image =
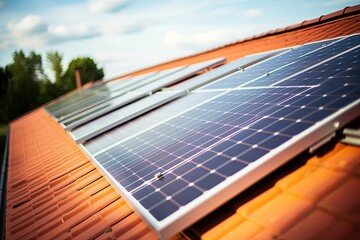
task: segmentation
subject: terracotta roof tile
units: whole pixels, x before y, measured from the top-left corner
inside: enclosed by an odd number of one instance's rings
[[[237,236],[243,239],[271,239],[275,237],[283,239],[329,239],[324,236],[337,236],[342,237],[346,234],[357,236],[358,232],[354,232],[360,225],[359,210],[360,202],[359,194],[354,194],[360,187],[360,180],[354,171],[354,167],[349,168],[345,166],[360,166],[360,148],[338,144],[333,150],[321,157],[315,156],[306,161],[306,165],[289,174],[275,183],[273,187],[235,209],[232,215],[214,225],[209,226],[209,230],[200,234],[202,239],[210,239],[215,238],[223,232],[228,232],[222,237],[231,236]],[[336,160],[341,167],[329,167],[329,163],[335,164]],[[329,228],[333,228],[334,235],[328,234]],[[205,218],[201,223],[207,223]],[[338,231],[343,234],[336,233]]]
[[[125,203],[82,152],[77,147],[71,139],[52,118],[50,118],[44,110],[40,109],[15,122],[11,126],[11,142],[16,138],[16,143],[10,144],[7,218],[7,236],[12,239],[52,239],[56,238],[65,239],[90,239],[98,237],[116,224],[120,224],[130,216],[134,216],[133,212]],[[136,217],[141,229],[127,228],[128,235],[155,237],[149,228]]]
[[[145,223],[136,215],[60,126],[42,109],[38,109],[11,123],[10,133],[6,222],[7,239],[156,239],[155,235]],[[241,194],[185,231],[189,237],[208,239],[360,239],[360,194],[355,194],[360,187],[360,148],[338,144],[334,149],[322,156],[301,156],[301,162],[290,162],[292,167],[285,171],[281,168],[274,173],[278,179],[270,181],[266,178],[246,192],[246,196]],[[178,59],[133,73],[137,74],[164,69],[185,64],[190,64],[218,57],[227,57],[229,62],[246,55],[287,47],[339,36],[360,32],[360,5],[358,5],[289,27],[275,30],[191,56]],[[183,239],[180,234],[173,239]]]

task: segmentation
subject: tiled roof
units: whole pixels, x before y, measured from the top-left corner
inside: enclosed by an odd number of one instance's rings
[[[10,133],[6,223],[6,239],[155,239],[155,235],[148,227],[128,206],[66,133],[43,109],[38,109],[11,123]],[[337,144],[335,148],[320,157],[301,156],[275,172],[186,230],[186,236],[192,238],[217,239],[360,239],[360,196],[357,192],[360,188],[360,148],[341,144]],[[166,63],[134,73],[138,74],[150,71],[166,69],[176,66],[193,63],[218,57],[226,57],[230,61],[249,54],[360,32],[360,6],[355,6],[296,25],[266,33],[205,52]],[[176,239],[184,237],[179,234]]]

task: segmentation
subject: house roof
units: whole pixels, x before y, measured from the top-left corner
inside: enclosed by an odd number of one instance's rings
[[[6,239],[156,239],[156,236],[150,229],[131,209],[69,136],[47,113],[44,109],[40,108],[11,123],[8,162],[7,199],[6,216]],[[233,239],[330,239],[360,239],[360,194],[355,194],[360,186],[360,148],[336,143],[335,147],[320,156],[301,155],[294,159],[227,203],[174,238]],[[191,56],[172,61],[131,73],[133,75],[194,63],[224,56],[231,61],[246,55],[360,32],[360,4],[289,27],[272,31]]]

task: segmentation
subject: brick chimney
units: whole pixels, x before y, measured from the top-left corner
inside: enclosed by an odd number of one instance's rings
[[[81,72],[82,68],[79,66],[77,67],[75,67],[75,75],[76,85],[78,90],[81,89],[81,84],[82,86],[81,79]]]

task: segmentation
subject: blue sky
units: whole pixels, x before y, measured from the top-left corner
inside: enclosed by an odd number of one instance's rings
[[[0,66],[4,66],[12,61],[12,52],[22,49],[26,52],[33,50],[42,54],[45,60],[45,53],[50,50],[57,50],[64,55],[64,69],[72,58],[79,56],[89,56],[95,59],[105,71],[105,78],[113,77],[162,62],[202,51],[237,40],[281,27],[285,27],[294,24],[342,9],[360,3],[355,0],[280,0],[273,1],[257,0],[125,0],[12,0],[0,0]]]

